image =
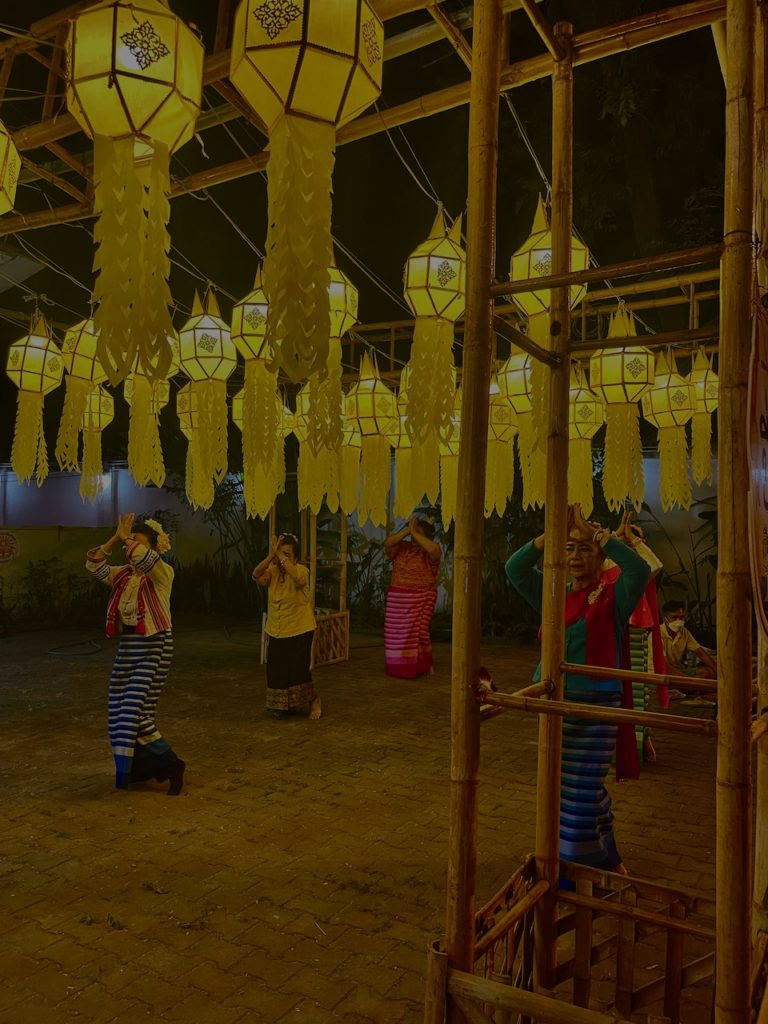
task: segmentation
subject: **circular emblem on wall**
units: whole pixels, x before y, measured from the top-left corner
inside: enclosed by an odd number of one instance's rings
[[[19,546],[17,538],[12,533],[6,532],[0,532],[0,563],[8,562],[18,556],[19,552]]]

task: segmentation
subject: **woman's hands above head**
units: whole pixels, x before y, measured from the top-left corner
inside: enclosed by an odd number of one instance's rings
[[[644,534],[641,528],[633,522],[635,514],[633,510],[629,509],[625,509],[621,522],[616,531],[616,538],[620,540],[629,546],[634,546],[644,541]]]
[[[134,513],[126,513],[120,515],[117,526],[115,536],[121,542],[126,543],[133,539],[133,525],[136,517]]]
[[[421,535],[422,532],[420,527],[419,522],[416,516],[412,516],[408,524],[408,531],[412,536],[417,535]]]
[[[274,535],[271,538],[270,547],[270,551],[272,558],[272,560],[277,562],[279,559],[279,551],[284,539],[284,535],[282,534],[278,536]]]
[[[592,524],[584,518],[580,503],[575,503],[569,506],[568,513],[568,535],[574,533],[586,540],[592,541],[595,534],[599,528]]]

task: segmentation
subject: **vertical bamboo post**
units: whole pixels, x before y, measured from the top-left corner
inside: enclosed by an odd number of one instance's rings
[[[563,700],[565,683],[559,666],[564,659],[567,512],[569,361],[566,353],[570,332],[569,290],[561,288],[552,291],[549,348],[562,356],[560,365],[549,368],[549,395],[546,430],[547,446],[547,469],[542,627],[542,679],[553,682],[552,699]],[[553,988],[556,959],[556,894],[559,870],[559,830],[562,718],[542,714],[539,721],[537,785],[536,855],[537,878],[549,881],[551,889],[536,905],[536,983],[538,988]],[[552,163],[552,274],[569,272],[572,228],[573,96],[572,25],[558,22],[554,31],[564,57],[553,64]]]
[[[487,431],[493,334],[490,286],[494,274],[497,159],[498,155],[499,53],[502,19],[501,0],[476,0],[474,7],[472,74],[470,95],[467,242],[467,294],[463,367],[463,403],[458,474],[460,483],[455,532],[451,728],[449,851],[446,918],[446,950],[452,967],[471,972],[473,966],[478,764],[479,760],[479,710],[471,689],[480,667],[481,588]],[[461,1021],[458,1009],[449,1009],[449,1020]]]
[[[428,948],[427,974],[425,992],[425,1002],[423,1024],[444,1024],[446,1008],[448,968],[448,956],[439,949],[438,942]]]
[[[759,173],[760,160],[765,161],[768,142],[768,69],[765,64],[768,59],[768,12],[762,3],[758,8],[755,41],[755,179],[755,222],[756,234],[762,241],[762,250],[758,259],[758,280],[761,291],[768,290],[768,237],[768,191],[764,174]],[[752,918],[753,937],[760,930],[768,930],[768,905],[766,898],[768,891],[768,738],[757,743],[755,849]],[[768,706],[768,644],[760,636],[758,651],[758,713]]]
[[[749,1019],[751,816],[751,599],[747,497],[749,482],[746,427],[747,387],[751,344],[753,189],[753,41],[755,22],[755,0],[727,0],[727,64],[724,248],[721,264],[720,341],[719,458],[717,625],[719,719],[716,794],[717,824],[716,871],[716,936],[717,942],[715,1024],[740,1024]]]

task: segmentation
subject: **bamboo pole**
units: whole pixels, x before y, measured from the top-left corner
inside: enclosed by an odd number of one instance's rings
[[[535,0],[520,0],[522,7],[539,37],[544,43],[546,48],[555,62],[560,60],[564,55],[560,48],[557,38],[549,23],[539,9]]]
[[[604,900],[579,894],[575,892],[560,891],[557,897],[559,902],[578,907],[583,906],[610,916],[616,916],[622,918],[630,918],[635,921],[659,927],[668,931],[688,935],[711,942],[715,937],[715,931],[704,926],[692,923],[685,919],[649,911],[622,903],[614,902],[608,903]],[[746,1024],[746,1017],[741,1023]]]
[[[446,993],[448,969],[448,956],[440,950],[438,942],[430,946],[428,952],[424,1015],[423,1024],[444,1024],[446,1008]]]
[[[549,367],[546,437],[547,468],[542,625],[541,677],[553,684],[552,700],[563,701],[564,675],[561,668],[565,647],[565,596],[567,580],[565,558],[567,534],[567,495],[570,367],[566,357],[570,331],[569,290],[560,287],[551,293],[549,348],[562,359],[560,365]],[[543,715],[539,722],[537,780],[536,852],[537,878],[548,882],[550,890],[535,907],[535,981],[538,988],[553,989],[556,964],[556,889],[559,871],[560,790],[562,722],[559,716]],[[563,58],[555,64],[552,82],[552,265],[555,276],[569,273],[572,230],[573,108],[572,25],[564,22],[555,25],[555,37]]]
[[[603,679],[616,679],[641,682],[650,685],[675,687],[680,685],[684,685],[691,689],[716,692],[718,685],[717,680],[698,680],[685,676],[609,668],[587,665],[581,665],[565,662],[561,666],[564,672],[574,672],[590,678]],[[517,691],[516,695],[520,695],[523,691]]]
[[[532,908],[536,905],[539,900],[549,889],[549,884],[543,879],[534,884],[530,890],[484,935],[479,939],[475,946],[475,959],[479,959],[500,939],[509,932],[514,925]]]
[[[451,703],[450,820],[446,920],[446,950],[451,966],[471,971],[474,963],[474,912],[477,828],[477,791],[479,756],[479,709],[472,690],[480,665],[481,589],[487,430],[491,368],[494,339],[491,328],[492,306],[489,290],[494,271],[499,87],[499,43],[501,32],[501,9],[499,0],[477,0],[474,7],[475,17],[469,129],[466,334],[463,362],[464,411],[461,426],[458,475],[460,483],[455,529],[452,681]],[[449,1009],[449,1020],[461,1020],[454,1011]]]
[[[639,337],[637,343],[649,348],[665,348],[671,345],[683,345],[698,346],[702,341],[718,338],[720,329],[719,325],[715,324],[706,327],[659,333],[654,335],[643,335]],[[626,346],[626,338],[602,338],[595,341],[582,342],[578,340],[573,341],[568,349],[570,354],[583,356],[600,349],[621,348]]]
[[[749,531],[747,500],[749,477],[745,415],[751,338],[753,192],[753,40],[755,25],[755,0],[727,0],[727,64],[724,246],[721,268],[720,353],[718,545],[717,602],[717,645],[719,668],[719,729],[716,790],[717,828],[716,871],[717,911],[717,951],[714,1024],[742,1024],[749,1019],[749,994],[751,862],[751,783],[749,734],[751,715],[751,593],[748,537]]]

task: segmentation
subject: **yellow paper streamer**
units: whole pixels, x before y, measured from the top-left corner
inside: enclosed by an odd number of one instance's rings
[[[512,497],[514,486],[514,447],[512,443],[489,438],[487,446],[487,461],[485,495],[485,517],[489,517],[495,512],[499,517],[503,517],[508,500]]]
[[[581,437],[572,437],[569,442],[568,497],[569,504],[577,503],[581,505],[583,516],[588,519],[594,508],[594,493],[592,447],[592,440]]]
[[[430,437],[435,441],[447,439],[451,431],[456,377],[453,355],[454,327],[452,322],[441,317],[416,316],[411,354],[408,366],[408,386],[405,406],[407,429],[413,442],[424,442]]]
[[[694,481],[699,485],[705,482],[711,484],[713,480],[713,474],[711,440],[711,412],[695,412],[692,418],[692,473]]]
[[[78,448],[81,425],[88,395],[94,386],[92,381],[68,374],[66,378],[66,390],[56,447],[56,457],[61,471],[79,471]]]
[[[408,519],[420,502],[421,494],[417,497],[414,492],[413,455],[413,449],[409,447],[400,447],[395,450],[395,495],[393,505],[393,514],[397,517]]]
[[[517,445],[519,462],[523,484],[522,504],[524,509],[544,507],[546,492],[546,457],[544,452],[536,446],[533,422],[533,411],[517,413],[518,426]]]
[[[280,466],[284,467],[283,441],[280,435],[280,414],[281,404],[277,396],[275,376],[262,360],[246,360],[243,402],[242,443],[243,449],[244,495],[247,516],[266,518],[279,492],[281,480]]]
[[[313,513],[318,514],[325,499],[330,512],[338,511],[339,504],[340,454],[323,447],[316,455],[306,442],[301,442],[299,448],[298,475],[298,502],[300,508],[310,508]]]
[[[451,454],[442,454],[440,460],[441,492],[441,508],[443,528],[447,529],[455,518],[457,505],[458,485],[458,456]]]
[[[374,526],[384,526],[387,520],[387,498],[391,483],[391,467],[390,444],[386,437],[376,434],[362,436],[361,474],[359,510],[361,521],[369,519]]]
[[[686,435],[683,427],[674,426],[659,429],[658,441],[660,465],[660,498],[663,511],[668,511],[677,506],[683,509],[691,508],[692,490],[688,472]]]
[[[345,515],[350,515],[358,508],[361,450],[361,438],[357,432],[346,431],[344,442],[341,452],[340,481],[340,508]]]
[[[412,507],[418,506],[422,499],[426,495],[430,504],[435,505],[438,499],[440,488],[439,465],[439,444],[435,433],[429,433],[422,441],[414,441],[412,445],[412,477],[411,492],[415,500]],[[454,389],[452,385],[451,397],[453,402]]]
[[[546,453],[546,428],[549,404],[549,381],[550,375],[548,367],[537,359],[530,357],[530,395],[532,404],[533,418],[534,447]],[[548,311],[529,318],[528,325],[528,337],[547,350],[550,346],[549,324],[550,318]]]
[[[19,482],[25,482],[34,475],[39,488],[48,475],[48,462],[47,449],[43,426],[43,393],[20,391],[18,395],[16,423],[11,458],[11,466]]]
[[[165,381],[151,382],[144,374],[136,373],[126,379],[125,388],[131,383],[128,443],[128,464],[129,472],[140,486],[145,486],[150,482],[161,488],[165,482],[166,474],[159,431],[158,417],[160,408],[166,403],[161,396],[161,389],[169,387]]]
[[[608,404],[606,408],[606,427],[602,484],[605,498],[610,510],[616,512],[623,510],[625,499],[629,499],[635,510],[639,511],[642,505],[644,490],[644,476],[638,404]]]
[[[102,452],[101,431],[95,430],[83,430],[83,439],[82,470],[80,482],[80,495],[83,500],[94,501],[103,492],[103,473]]]

